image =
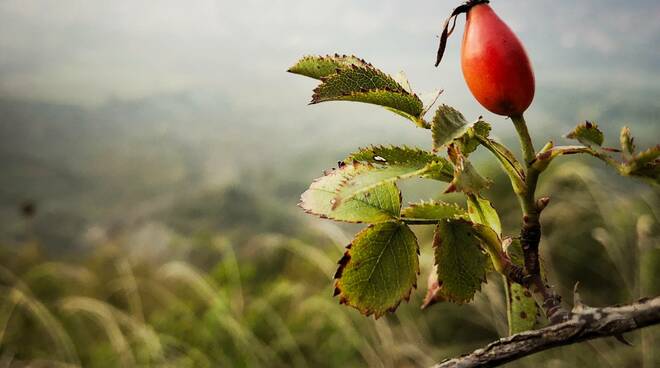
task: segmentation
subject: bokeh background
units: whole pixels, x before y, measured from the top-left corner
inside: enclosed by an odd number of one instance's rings
[[[422,93],[445,89],[439,101],[460,108],[469,120],[481,115],[494,125],[494,136],[515,146],[512,126],[505,119],[485,113],[469,94],[460,74],[458,51],[464,22],[461,16],[441,67],[433,67],[441,24],[458,1],[396,1],[208,0],[174,1],[0,0],[0,367],[162,367],[350,366],[421,367],[479,346],[506,333],[504,303],[500,280],[492,276],[470,306],[441,304],[420,312],[419,307],[430,265],[430,228],[416,228],[422,251],[420,290],[393,315],[373,321],[333,300],[331,278],[343,248],[359,228],[305,216],[296,206],[299,195],[314,178],[358,147],[378,142],[430,147],[429,133],[378,107],[352,103],[328,103],[307,107],[315,81],[284,72],[302,55],[336,53],[357,54],[392,75],[404,69],[415,90]],[[498,1],[490,4],[524,41],[536,71],[538,93],[526,116],[538,145],[550,139],[564,144],[563,133],[587,118],[599,122],[609,145],[617,145],[620,126],[629,125],[640,148],[656,144],[660,135],[660,5],[656,0]],[[603,164],[588,159],[572,158],[554,164],[541,183],[540,193],[553,195],[550,207],[544,213],[544,263],[553,271],[548,275],[570,306],[572,285],[579,280],[584,301],[594,305],[621,303],[660,293],[660,194],[657,188],[612,173]],[[610,338],[553,350],[512,363],[511,367],[659,367],[660,330],[656,327],[628,335],[632,348]],[[514,233],[520,215],[505,179],[489,156],[480,151],[475,157],[481,171],[497,183],[488,194],[502,214],[505,230]],[[414,181],[403,184],[407,200],[438,198],[457,201],[434,182]]]

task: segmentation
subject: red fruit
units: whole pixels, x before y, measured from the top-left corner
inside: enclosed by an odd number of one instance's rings
[[[462,44],[461,57],[462,71],[469,88],[477,100],[487,109],[496,114],[507,116],[520,116],[529,106],[533,100],[535,89],[535,80],[530,61],[521,42],[511,30],[495,13],[488,4],[480,4],[471,8],[467,14],[467,21]]]
[[[488,4],[488,0],[470,0],[455,9],[445,23],[437,58],[436,66],[441,62],[447,39],[452,32],[458,15],[467,12],[467,21],[462,44],[461,57],[462,71],[469,88],[477,100],[487,109],[496,114],[515,117],[521,116],[531,103],[533,99],[535,90],[535,83],[533,71],[528,57],[521,42],[511,30],[495,13]],[[449,24],[453,18],[454,24]]]

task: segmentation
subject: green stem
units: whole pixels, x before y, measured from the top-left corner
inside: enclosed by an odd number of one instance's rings
[[[534,160],[535,156],[535,150],[530,136],[528,130],[524,117],[521,115],[519,116],[512,116],[511,119],[514,125],[519,137],[525,163],[528,165]]]

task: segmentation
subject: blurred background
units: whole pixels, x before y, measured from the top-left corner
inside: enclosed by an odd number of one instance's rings
[[[458,1],[398,1],[206,0],[176,1],[0,0],[0,367],[254,367],[258,366],[291,367],[420,367],[475,348],[506,333],[504,301],[500,279],[492,276],[471,305],[440,304],[421,312],[419,308],[431,263],[429,227],[415,228],[423,252],[418,291],[392,315],[374,321],[332,299],[332,275],[345,246],[360,226],[338,224],[304,215],[295,204],[312,180],[358,147],[374,143],[408,144],[430,149],[429,133],[378,107],[353,103],[329,103],[307,107],[315,81],[284,72],[302,55],[336,53],[357,54],[392,75],[403,69],[418,93],[444,89],[439,101],[460,108],[470,121],[481,115],[494,125],[494,136],[517,147],[509,121],[485,112],[470,95],[460,73],[458,52],[465,19],[461,16],[441,67],[433,68],[441,24]],[[490,4],[522,39],[532,59],[537,79],[536,99],[526,116],[537,143],[567,143],[562,136],[583,119],[595,120],[606,133],[606,144],[617,146],[620,126],[628,125],[643,149],[659,142],[660,128],[660,3],[654,0],[499,1]],[[598,161],[571,157],[553,165],[542,181],[539,193],[553,197],[544,214],[543,259],[552,272],[548,276],[570,307],[572,287],[577,280],[585,303],[595,305],[622,303],[660,292],[660,191],[633,179],[621,178]],[[633,348],[609,338],[561,348],[519,360],[510,367],[660,367],[660,329],[656,327],[627,335]],[[503,217],[505,231],[514,234],[521,216],[505,179],[492,159],[481,151],[475,155],[480,171],[497,183],[488,194]],[[416,180],[402,184],[406,200],[437,198],[451,200],[436,183]]]

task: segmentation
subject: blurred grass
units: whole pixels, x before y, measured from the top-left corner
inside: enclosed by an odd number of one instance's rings
[[[28,218],[23,242],[0,246],[0,367],[46,366],[123,367],[257,367],[334,367],[339,366],[422,367],[477,347],[500,336],[506,330],[501,278],[492,276],[471,305],[440,304],[422,312],[419,307],[424,290],[420,290],[394,314],[378,320],[366,318],[332,298],[332,276],[344,247],[359,226],[341,225],[303,215],[292,204],[304,183],[277,183],[272,180],[266,185],[234,185],[181,196],[173,205],[146,219],[88,237],[89,249],[82,255],[55,255],[44,250],[48,240],[31,233]],[[578,159],[552,166],[538,193],[552,195],[552,202],[544,214],[543,259],[550,277],[570,306],[572,285],[579,280],[581,293],[588,304],[599,305],[628,302],[645,295],[660,295],[660,196],[657,190],[591,167]],[[656,327],[625,336],[635,345],[629,348],[610,338],[547,351],[508,365],[512,367],[659,367],[660,330]],[[511,234],[519,222],[519,212],[508,188],[496,185],[488,194],[502,215],[505,232]],[[430,227],[416,228],[422,250],[422,286],[431,266]],[[408,199],[440,195],[440,189],[424,181],[405,184]],[[508,183],[494,166],[483,170],[497,183]],[[239,182],[261,183],[257,177]]]

